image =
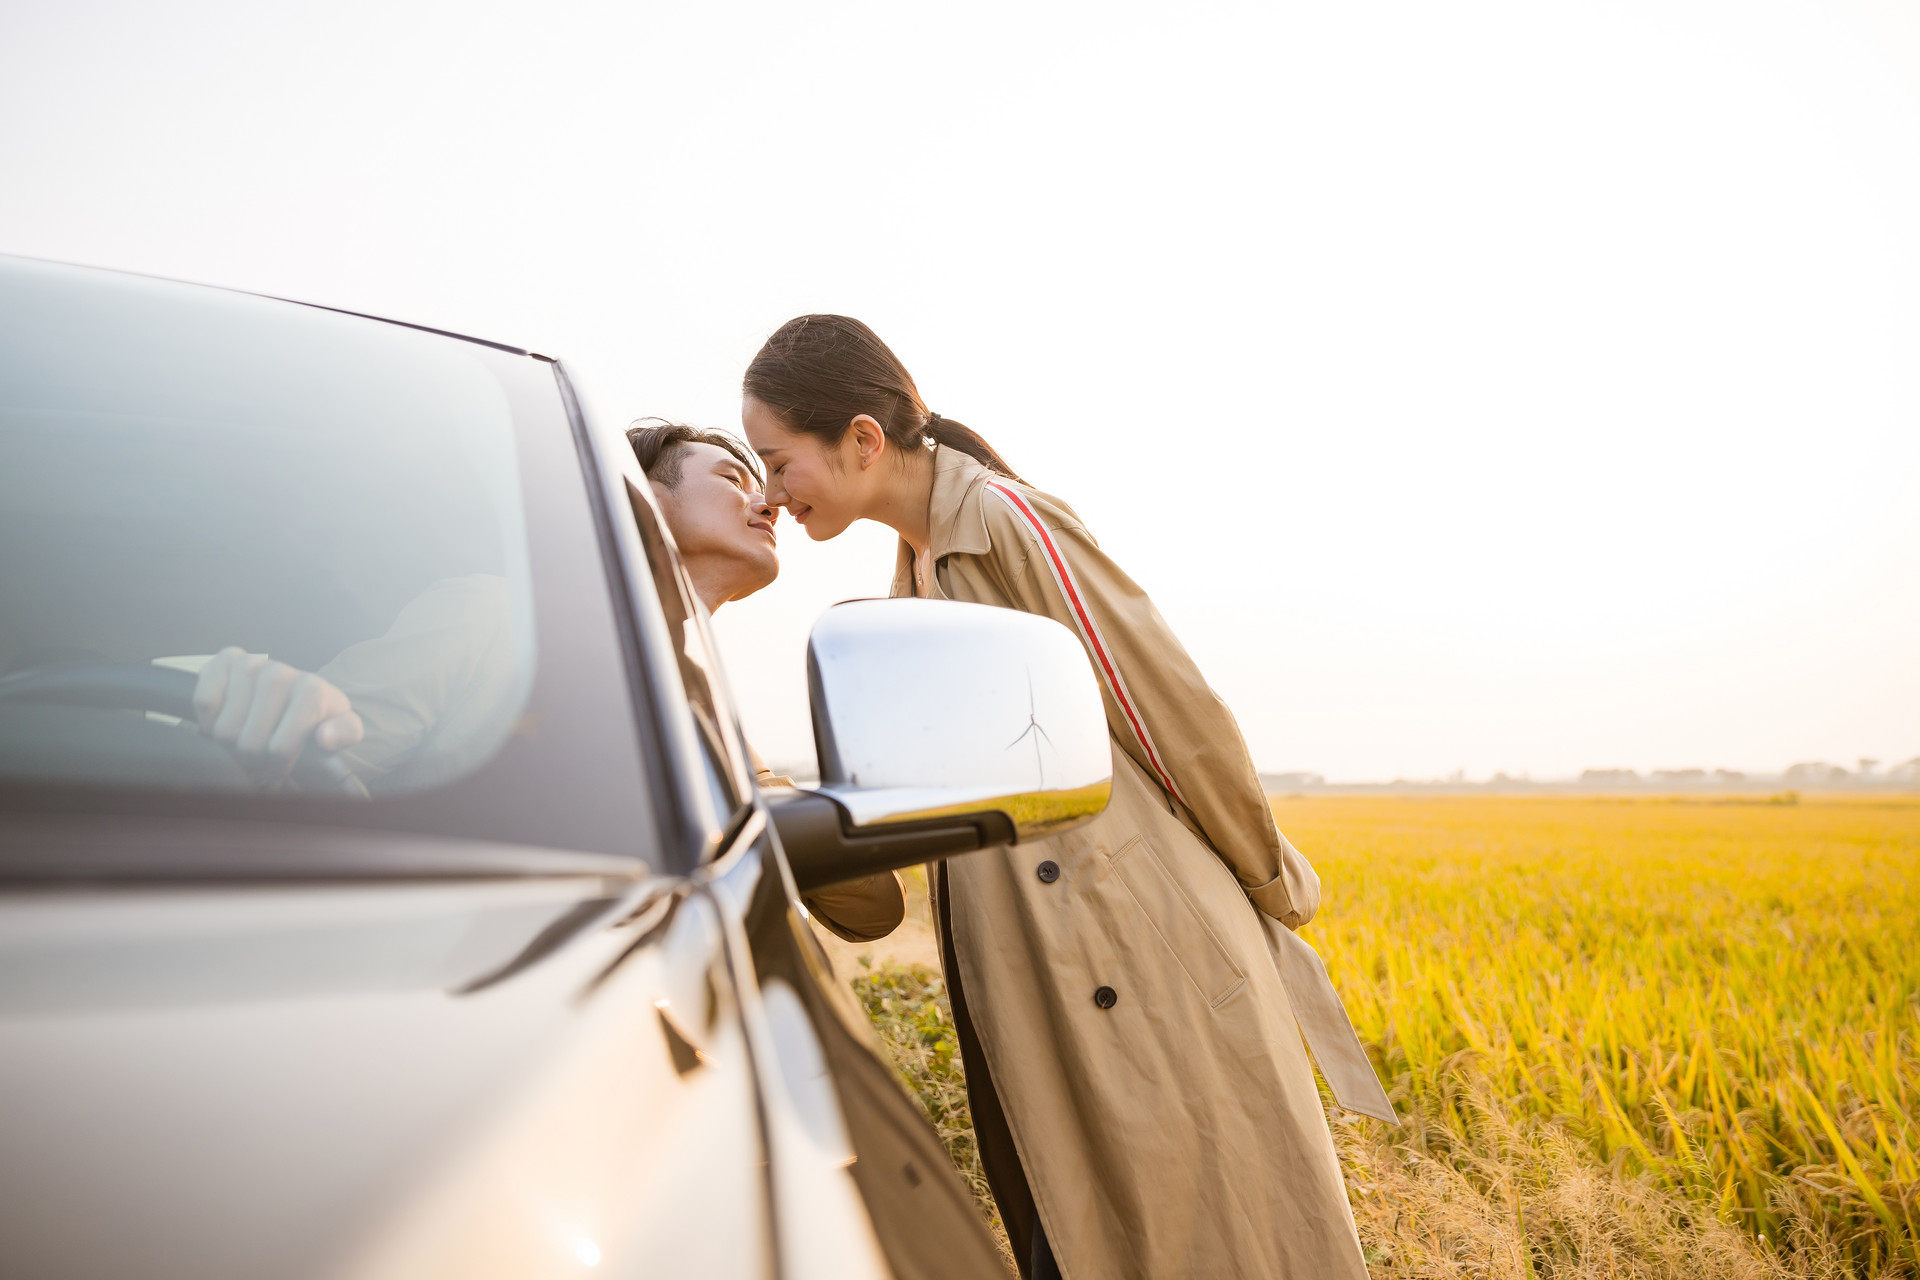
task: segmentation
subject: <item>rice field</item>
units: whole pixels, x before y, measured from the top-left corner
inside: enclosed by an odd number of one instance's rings
[[[1407,1122],[1398,1128],[1335,1113],[1335,1127],[1368,1260],[1377,1276],[1920,1277],[1920,797],[1833,798],[1367,797],[1276,798],[1279,824],[1320,870],[1327,902],[1306,934],[1323,955]],[[871,1014],[965,1167],[970,1145],[935,974],[894,969],[856,980]]]

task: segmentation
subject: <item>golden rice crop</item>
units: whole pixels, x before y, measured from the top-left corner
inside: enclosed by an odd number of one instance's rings
[[[1327,905],[1305,934],[1323,954],[1360,1031],[1411,1123],[1405,1130],[1344,1122],[1343,1154],[1391,1171],[1389,1179],[1362,1169],[1350,1181],[1373,1261],[1392,1264],[1391,1236],[1404,1214],[1390,1199],[1419,1191],[1403,1174],[1425,1154],[1443,1171],[1427,1188],[1458,1185],[1492,1203],[1508,1204],[1501,1244],[1449,1245],[1455,1266],[1429,1248],[1412,1274],[1662,1274],[1613,1251],[1653,1234],[1609,1236],[1602,1267],[1591,1270],[1598,1243],[1573,1238],[1543,1196],[1590,1164],[1613,1179],[1611,1222],[1676,1216],[1738,1225],[1773,1272],[1902,1276],[1920,1271],[1920,800],[1664,800],[1635,798],[1295,797],[1274,802],[1281,827],[1317,866],[1327,887]],[[1711,1265],[1696,1221],[1694,1274],[1762,1274]],[[1578,1269],[1553,1265],[1586,1251]]]
[[[1322,953],[1407,1122],[1401,1128],[1331,1112],[1362,1241],[1376,1278],[1758,1280],[1914,1277],[1920,1187],[1920,797],[1848,800],[1380,796],[1277,799],[1279,823],[1318,867],[1326,887],[1325,906],[1306,934]],[[853,986],[996,1227],[972,1140],[953,1032],[939,975],[914,964],[861,970]]]

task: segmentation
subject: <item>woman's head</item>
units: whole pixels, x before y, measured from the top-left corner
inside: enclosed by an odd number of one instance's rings
[[[858,320],[838,315],[806,315],[787,322],[769,338],[749,366],[744,379],[743,426],[750,442],[769,466],[768,500],[785,507],[815,540],[830,539],[873,508],[875,494],[898,479],[898,470],[915,466],[930,440],[969,454],[1002,475],[1013,476],[1011,468],[978,435],[962,425],[929,412],[909,372],[878,335]]]

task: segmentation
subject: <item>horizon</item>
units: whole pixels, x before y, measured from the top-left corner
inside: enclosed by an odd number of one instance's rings
[[[1477,778],[1460,769],[1441,777],[1376,779],[1332,778],[1311,770],[1257,770],[1262,786],[1271,793],[1292,790],[1405,790],[1574,789],[1582,793],[1641,792],[1661,793],[1661,789],[1745,794],[1773,790],[1909,792],[1920,793],[1920,756],[1903,762],[1858,761],[1853,769],[1825,761],[1800,761],[1774,772],[1751,772],[1721,768],[1687,767],[1643,771],[1618,768],[1587,768],[1576,775],[1535,777],[1527,771],[1512,775],[1500,770]],[[791,777],[804,784],[818,782],[817,766],[812,759],[774,762],[771,771]]]

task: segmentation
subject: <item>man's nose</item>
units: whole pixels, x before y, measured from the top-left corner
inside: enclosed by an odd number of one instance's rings
[[[764,516],[770,524],[777,523],[780,509],[770,503],[764,494],[754,493],[751,497],[751,507],[753,515],[757,517]]]

